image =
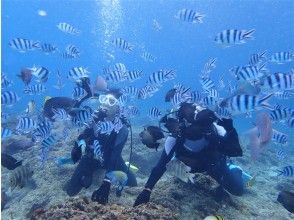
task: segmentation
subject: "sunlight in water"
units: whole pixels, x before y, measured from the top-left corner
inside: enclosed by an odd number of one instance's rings
[[[120,0],[103,0],[101,1],[96,1],[98,6],[100,10],[98,13],[99,13],[99,26],[100,26],[98,35],[102,34],[103,33],[101,41],[103,42],[103,57],[108,61],[106,62],[110,62],[115,59],[114,54],[114,48],[110,45],[112,40],[116,37],[116,33],[122,25],[123,21],[122,8],[120,4]]]

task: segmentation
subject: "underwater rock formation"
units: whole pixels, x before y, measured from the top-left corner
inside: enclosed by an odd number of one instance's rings
[[[83,219],[87,220],[94,219],[115,220],[144,219],[156,219],[169,220],[178,219],[176,215],[172,214],[172,211],[167,208],[162,207],[161,205],[157,205],[150,203],[136,207],[126,207],[114,204],[105,206],[92,201],[87,198],[74,198],[76,199],[71,199],[66,202],[62,204],[56,205],[51,207],[46,210],[37,210],[37,212],[33,213],[32,218],[38,220],[44,219],[48,220],[52,219]]]

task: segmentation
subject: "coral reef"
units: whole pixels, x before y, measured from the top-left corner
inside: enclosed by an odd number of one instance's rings
[[[72,220],[76,219],[92,219],[115,220],[124,220],[137,219],[143,220],[154,219],[169,220],[178,219],[169,209],[152,203],[145,204],[137,207],[125,207],[120,205],[114,204],[105,206],[91,201],[87,198],[81,198],[77,199],[71,199],[62,204],[53,206],[46,210],[36,210],[33,214],[31,219],[40,220],[72,219]]]

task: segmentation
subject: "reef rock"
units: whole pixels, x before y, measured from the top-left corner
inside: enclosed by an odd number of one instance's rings
[[[32,219],[40,220],[44,219],[45,220],[67,219],[76,220],[81,219],[88,220],[92,219],[115,220],[125,220],[134,219],[139,220],[156,219],[167,220],[180,219],[175,215],[174,215],[170,209],[151,203],[141,205],[137,207],[127,207],[115,204],[105,206],[98,203],[94,202],[87,198],[74,198],[67,201],[62,204],[56,205],[49,208],[40,212],[39,210],[32,215]]]

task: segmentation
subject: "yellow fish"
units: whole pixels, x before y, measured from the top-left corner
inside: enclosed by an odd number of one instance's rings
[[[135,166],[131,164],[130,165],[130,170],[135,173],[140,169]],[[125,162],[126,166],[129,166],[129,162],[127,162],[129,161]]]
[[[249,188],[253,186],[255,184],[256,180],[256,175],[255,175],[246,183],[246,187]]]

